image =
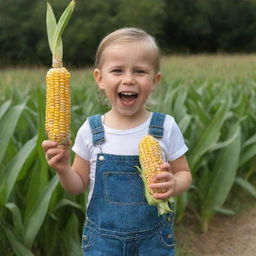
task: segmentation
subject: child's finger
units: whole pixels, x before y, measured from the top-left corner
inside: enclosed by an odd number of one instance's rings
[[[150,188],[153,189],[165,189],[163,190],[169,189],[171,185],[170,182],[161,182],[157,183],[154,183],[149,185]]]
[[[171,165],[167,162],[165,162],[159,166],[161,167],[159,168],[169,170],[171,167]]]
[[[55,166],[59,161],[62,157],[62,154],[58,154],[52,157],[53,158],[48,159],[48,162],[50,166]]]
[[[163,193],[153,193],[153,197],[156,199],[161,199],[159,200],[163,199],[166,199],[172,196],[172,190],[168,190],[167,192]]]
[[[170,180],[172,178],[172,174],[169,172],[161,172],[155,176],[153,180],[153,182],[158,182],[160,180]]]
[[[64,152],[64,150],[60,148],[49,148],[46,153],[46,158],[48,161],[52,158],[57,155],[59,155],[63,156]]]
[[[49,164],[50,165],[52,166],[59,162],[63,156],[64,152],[60,152],[60,153],[50,156],[52,157],[47,157],[47,160]]]
[[[43,150],[46,152],[49,151],[47,150],[53,147],[56,147],[57,145],[57,143],[53,141],[48,140],[44,140],[42,143]]]

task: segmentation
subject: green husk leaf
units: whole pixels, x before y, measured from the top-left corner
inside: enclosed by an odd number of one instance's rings
[[[50,4],[48,2],[47,5],[46,19],[46,23],[47,33],[49,46],[52,53],[53,55],[53,47],[54,35],[56,30],[57,24],[55,16],[52,8]]]
[[[62,44],[61,37],[70,19],[74,9],[75,5],[75,1],[73,0],[72,0],[63,13],[60,18],[56,27],[54,35],[52,44],[53,54],[53,58],[59,61],[63,60],[62,59],[63,52],[63,48]]]
[[[172,212],[172,211],[169,206],[169,202],[172,203],[173,201],[173,199],[172,198],[165,200],[159,200],[152,197],[149,190],[147,183],[146,178],[143,171],[143,167],[142,170],[140,167],[136,166],[140,173],[140,177],[142,178],[144,185],[145,192],[145,196],[147,201],[150,206],[157,206],[159,216],[162,215]]]

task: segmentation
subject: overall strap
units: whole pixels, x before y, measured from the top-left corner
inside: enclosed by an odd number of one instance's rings
[[[94,145],[99,145],[104,143],[105,139],[104,132],[104,128],[102,124],[101,117],[101,115],[99,114],[97,115],[95,115],[88,118],[89,123],[92,135],[92,141]]]
[[[149,134],[155,137],[156,138],[162,138],[163,136],[163,126],[165,118],[165,114],[157,112],[153,112],[153,114],[150,122],[149,129]]]

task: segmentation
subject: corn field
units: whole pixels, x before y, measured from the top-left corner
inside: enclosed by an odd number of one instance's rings
[[[235,214],[235,210],[225,206],[230,197],[231,189],[238,186],[256,198],[256,136],[255,132],[256,122],[256,71],[256,56],[198,56],[182,57],[174,56],[163,59],[161,84],[149,100],[147,107],[151,110],[164,112],[174,116],[182,131],[189,149],[187,156],[193,176],[193,183],[188,191],[176,199],[176,221],[182,221],[187,210],[192,212],[205,233],[215,214]],[[0,216],[0,255],[28,256],[33,255],[76,256],[81,255],[80,244],[87,194],[75,196],[69,194],[62,189],[54,172],[47,165],[41,145],[45,137],[44,125],[45,105],[45,79],[46,69],[42,68],[21,69],[17,68],[0,71]],[[76,131],[88,116],[98,113],[103,113],[109,108],[104,98],[98,91],[92,77],[91,70],[71,70],[72,104],[72,117],[71,134],[74,142]]]

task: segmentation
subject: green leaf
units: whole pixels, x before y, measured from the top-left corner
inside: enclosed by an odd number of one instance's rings
[[[0,162],[2,162],[3,158],[4,157],[10,140],[13,136],[13,134],[16,128],[16,125],[19,119],[21,114],[25,108],[25,107],[27,100],[28,99],[24,100],[22,104],[18,105],[15,106],[8,111],[0,121],[0,143],[1,147],[0,154]]]
[[[12,248],[17,255],[18,256],[33,256],[33,255],[30,250],[26,247],[25,246],[17,237],[14,231],[10,225],[6,223],[1,225],[10,243]]]
[[[11,102],[13,101],[9,100],[5,102],[1,105],[0,110],[0,120],[2,117],[6,112],[9,108],[11,104]]]
[[[5,172],[0,182],[0,192],[2,188],[4,192],[6,193],[1,195],[0,205],[3,204],[8,201],[8,199],[12,191],[19,173],[21,171],[22,167],[24,164],[30,153],[34,150],[36,142],[36,136],[35,136],[26,143],[20,150],[17,154],[7,166],[5,169]]]
[[[245,142],[243,146],[244,147],[246,147],[252,144],[255,144],[256,142],[256,134],[252,136],[246,141]]]
[[[206,127],[201,135],[199,140],[193,149],[192,153],[190,154],[188,158],[191,168],[191,169],[194,174],[197,170],[196,165],[199,160],[202,156],[205,153],[213,148],[217,142],[220,136],[220,134],[221,128],[225,120],[225,119],[229,117],[229,109],[230,105],[228,101],[226,104],[221,105],[218,111],[212,121]]]
[[[199,92],[198,88],[194,88],[194,86],[192,85],[190,90],[189,91],[189,96],[187,100],[188,106],[190,113],[196,113],[197,116],[202,123],[208,123],[211,119],[208,112],[202,99],[204,98],[205,94],[204,92]]]
[[[179,122],[179,127],[183,134],[184,134],[189,126],[191,119],[191,115],[185,114],[181,120]]]
[[[234,141],[225,148],[221,149],[217,157],[216,163],[212,171],[212,176],[209,180],[210,184],[208,184],[209,189],[205,194],[204,200],[202,204],[201,211],[203,227],[207,229],[209,219],[213,216],[215,210],[221,207],[225,201],[234,182],[236,174],[238,167],[239,157],[241,146],[241,131],[239,127],[239,132],[236,137]],[[230,131],[230,135],[232,135],[236,129],[238,128],[234,126]]]
[[[228,145],[232,143],[237,136],[240,130],[239,128],[234,132],[235,133],[231,135],[231,137],[226,140],[222,142],[217,143],[212,147],[211,151],[217,150],[228,146]]]
[[[215,210],[216,212],[226,215],[235,215],[235,211],[231,209],[229,209],[222,207],[216,207]]]
[[[79,232],[80,229],[79,224],[79,220],[76,215],[73,212],[68,221],[64,231],[64,239],[66,242],[66,250],[68,250],[70,256],[79,256],[81,253],[80,237]]]
[[[44,128],[45,126],[44,120],[45,112],[45,95],[43,95],[41,90],[39,88],[37,91],[38,115],[37,116],[38,137],[37,144],[37,149],[39,156],[41,164],[42,169],[46,170],[48,169],[48,165],[45,159],[45,154],[43,150],[41,145],[44,139],[45,141],[46,137],[46,136]]]
[[[26,192],[23,196],[24,200],[26,200],[25,209],[23,209],[23,215],[24,219],[27,219],[29,215],[30,217],[31,211],[40,196],[42,192],[42,191],[48,183],[49,181],[49,174],[48,169],[46,169],[42,168],[40,160],[41,159],[37,159],[33,164],[29,171],[30,171],[29,179],[26,183]]]
[[[16,232],[18,233],[19,237],[23,237],[24,231],[24,226],[22,220],[22,218],[20,210],[16,204],[12,203],[7,203],[5,206],[11,211],[13,218],[13,225],[15,229]]]
[[[187,191],[185,192],[181,195],[175,198],[177,199],[175,199],[176,205],[176,215],[175,219],[177,223],[181,221],[182,220],[184,216],[185,210],[188,204],[188,193]]]
[[[254,187],[251,183],[244,179],[240,177],[237,177],[235,180],[235,182],[239,185],[254,197],[256,198],[256,190],[255,185]]]
[[[79,204],[68,199],[64,198],[65,199],[61,199],[58,203],[55,208],[55,210],[59,210],[57,209],[67,206],[71,206],[80,210],[83,212],[84,212],[84,207],[83,207]]]
[[[187,110],[186,109],[185,101],[187,97],[187,89],[182,88],[182,90],[180,90],[175,98],[174,107],[173,105],[173,110],[175,118],[177,121],[178,122],[182,119],[184,115],[186,115]]]
[[[242,151],[241,156],[239,166],[241,166],[245,163],[251,159],[255,156],[256,156],[256,144],[252,144],[254,145],[247,146],[245,151],[244,149],[243,152]]]
[[[24,240],[26,244],[29,248],[31,247],[35,238],[38,233],[43,222],[45,218],[48,208],[52,194],[58,183],[58,179],[55,175],[50,182],[47,185],[43,191],[41,195],[31,211],[30,216],[25,222],[25,229],[26,231],[24,235]]]

